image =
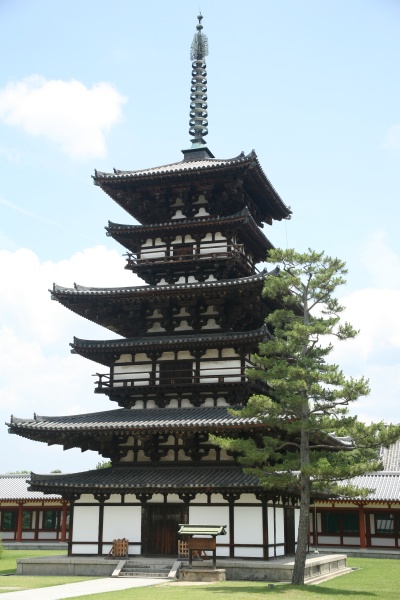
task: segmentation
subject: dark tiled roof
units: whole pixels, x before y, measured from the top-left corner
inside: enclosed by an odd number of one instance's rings
[[[385,472],[386,471],[398,472],[400,478],[400,439],[388,448],[382,448],[381,453],[381,458]]]
[[[109,288],[87,287],[75,284],[74,288],[67,288],[54,284],[53,289],[49,290],[57,299],[57,295],[84,296],[88,295],[95,296],[132,296],[161,295],[172,292],[176,293],[194,290],[217,290],[227,288],[247,287],[253,284],[262,284],[266,274],[264,271],[258,274],[240,278],[228,280],[218,280],[206,282],[200,282],[176,284],[153,286],[155,285],[135,286]]]
[[[251,489],[260,489],[257,479],[251,475],[244,474],[239,466],[225,466],[215,467],[210,465],[193,468],[193,465],[182,466],[120,467],[113,467],[72,474],[60,475],[39,475],[32,473],[31,478],[31,488],[37,490],[49,490],[64,493],[72,492],[87,493],[93,490],[97,492],[117,492],[124,493],[169,491],[184,492],[200,492],[211,491],[215,493],[231,489],[247,491]]]
[[[369,494],[365,499],[372,501],[400,501],[400,472],[390,472],[380,471],[356,477],[350,480],[350,483],[358,488],[375,490]]]
[[[40,491],[28,491],[28,485],[27,480],[29,479],[29,475],[5,474],[7,475],[0,475],[0,501],[11,501],[28,500],[32,501],[53,500],[59,500],[61,499],[60,495],[54,494],[45,494]]]
[[[84,431],[125,430],[130,429],[141,430],[175,431],[179,429],[200,429],[215,430],[221,428],[252,426],[260,424],[256,417],[248,418],[231,415],[226,407],[217,407],[207,408],[196,408],[135,409],[118,409],[102,412],[52,417],[35,415],[31,418],[19,418],[12,416],[9,425],[12,432],[17,433],[21,430],[54,431]]]
[[[189,183],[202,179],[220,179],[226,177],[238,176],[244,179],[252,197],[274,219],[289,218],[292,211],[282,200],[266,176],[258,160],[256,153],[253,151],[246,156],[242,152],[238,157],[231,159],[224,159],[206,158],[198,160],[182,161],[152,168],[134,171],[124,171],[116,170],[112,173],[108,173],[96,171],[93,178],[95,184],[101,187],[120,204],[127,208],[125,200],[121,202],[120,191],[126,189],[130,182],[137,188],[144,187],[156,183],[160,185],[169,185],[178,179],[180,183],[185,182]]]
[[[201,170],[212,170],[218,168],[248,163],[255,155],[250,154],[246,156],[243,153],[236,157],[231,159],[226,159],[204,158],[199,160],[181,161],[151,168],[132,171],[127,171],[115,169],[113,173],[101,172],[96,170],[94,178],[95,182],[102,180],[121,180],[152,177],[158,174],[162,175],[186,172],[186,173],[195,172]]]
[[[218,347],[222,344],[224,346],[229,342],[242,342],[259,343],[269,336],[268,328],[264,326],[256,330],[239,332],[226,332],[205,334],[175,335],[172,337],[168,335],[145,336],[141,337],[111,340],[85,340],[74,337],[74,341],[71,345],[74,353],[80,354],[85,356],[96,355],[96,361],[106,365],[115,362],[115,351],[122,352],[136,352],[140,349],[150,348],[154,346],[161,348],[179,348],[183,350],[188,348],[197,347],[206,347],[211,348]],[[99,359],[98,355],[102,355]]]
[[[107,234],[116,239],[128,247],[133,246],[136,239],[146,234],[162,231],[171,230],[178,233],[181,231],[188,232],[194,229],[207,227],[207,231],[214,231],[221,228],[221,226],[240,223],[248,227],[247,236],[253,247],[265,258],[265,254],[267,249],[273,248],[273,245],[259,228],[253,218],[248,208],[246,207],[238,213],[229,216],[209,217],[199,217],[190,219],[174,220],[166,222],[143,225],[129,225],[110,222],[106,228]]]

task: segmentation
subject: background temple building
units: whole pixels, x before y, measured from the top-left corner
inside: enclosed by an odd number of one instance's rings
[[[143,278],[145,285],[120,288],[90,288],[77,285],[72,289],[54,285],[51,296],[67,308],[122,337],[101,341],[73,338],[72,351],[103,366],[94,392],[104,394],[118,406],[105,412],[72,416],[21,418],[12,417],[9,431],[30,439],[84,450],[93,450],[113,462],[110,468],[68,474],[31,476],[31,490],[60,495],[71,504],[69,554],[108,554],[113,538],[128,537],[130,554],[176,555],[178,523],[227,525],[228,536],[218,538],[218,556],[268,558],[295,552],[296,496],[264,491],[253,476],[244,474],[235,457],[209,442],[209,435],[262,437],[267,434],[279,435],[255,419],[230,415],[228,408],[244,405],[251,394],[266,391],[246,376],[253,352],[269,333],[264,324],[265,317],[276,305],[261,295],[265,273],[257,270],[272,245],[260,227],[290,217],[290,211],[267,179],[254,152],[227,160],[215,159],[203,141],[207,133],[206,68],[207,40],[199,20],[192,47],[191,148],[183,152],[183,161],[139,171],[95,172],[94,182],[140,224],[109,224],[106,232],[128,250],[127,268]]]

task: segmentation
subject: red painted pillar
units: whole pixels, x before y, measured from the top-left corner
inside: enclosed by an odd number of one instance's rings
[[[360,543],[360,548],[366,548],[366,542],[365,523],[365,516],[364,507],[363,505],[359,505],[359,521]]]
[[[16,541],[19,542],[22,540],[22,534],[23,514],[23,504],[19,502],[18,509],[17,522]]]

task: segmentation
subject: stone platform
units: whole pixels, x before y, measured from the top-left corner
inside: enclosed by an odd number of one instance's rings
[[[179,580],[189,582],[207,582],[226,581],[226,570],[218,568],[215,569],[202,567],[194,567],[190,568],[182,567],[179,570]]]
[[[70,557],[64,556],[56,557],[52,556],[39,558],[26,558],[17,560],[17,573],[21,575],[68,575],[110,577],[117,568],[121,569],[124,561],[97,556],[89,557]],[[217,570],[225,570],[227,580],[245,580],[279,582],[290,582],[294,565],[294,557],[283,557],[266,561],[261,560],[217,558]],[[343,554],[312,554],[307,555],[305,574],[305,582],[310,583],[316,583],[351,571],[347,566],[347,557]],[[180,579],[180,570],[186,571],[212,571],[212,560],[205,560],[193,565],[192,569],[188,569],[188,561],[179,561],[173,557],[168,557],[173,567],[173,577]],[[165,563],[166,557],[159,558],[138,556],[129,558],[129,561],[144,565]]]

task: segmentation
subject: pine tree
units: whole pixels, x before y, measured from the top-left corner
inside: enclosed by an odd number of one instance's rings
[[[351,477],[381,469],[377,451],[381,445],[388,446],[400,437],[400,428],[382,423],[367,425],[350,415],[348,407],[360,397],[369,394],[369,382],[364,378],[346,378],[338,365],[325,361],[333,348],[333,341],[353,338],[358,334],[349,323],[341,323],[340,314],[344,308],[334,296],[336,288],[345,283],[346,267],[342,261],[311,250],[303,255],[290,249],[270,251],[268,262],[281,264],[279,271],[266,277],[263,294],[276,301],[279,308],[271,313],[266,320],[271,335],[260,346],[258,354],[252,357],[256,367],[248,372],[249,378],[263,381],[269,389],[268,395],[253,396],[240,414],[244,416],[256,416],[263,422],[268,423],[272,435],[264,437],[262,445],[253,439],[213,439],[222,447],[239,453],[239,459],[246,472],[255,474],[264,487],[300,493],[300,510],[298,538],[292,584],[303,584],[308,541],[310,498],[320,493],[339,494],[349,496],[363,494],[362,490],[352,488],[348,481]]]

